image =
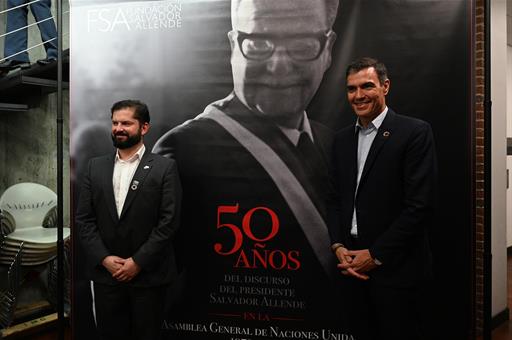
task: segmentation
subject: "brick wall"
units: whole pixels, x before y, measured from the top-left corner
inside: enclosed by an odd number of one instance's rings
[[[483,327],[483,279],[484,223],[484,98],[484,81],[485,83],[484,70],[485,63],[484,56],[484,21],[485,0],[476,0],[476,6],[475,30],[476,40],[474,56],[475,60],[475,118],[476,118],[474,135],[475,137],[475,184],[475,219],[476,225],[474,238],[475,242],[475,298],[474,303],[475,307],[474,314],[476,322],[475,326],[477,334],[481,334]]]

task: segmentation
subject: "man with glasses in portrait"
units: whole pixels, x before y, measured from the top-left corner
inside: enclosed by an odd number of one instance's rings
[[[336,308],[330,273],[335,267],[325,220],[325,199],[328,183],[327,158],[332,138],[330,129],[310,119],[305,111],[331,62],[331,52],[336,36],[332,29],[338,6],[338,0],[231,0],[232,29],[228,34],[231,50],[231,62],[234,90],[225,98],[208,105],[203,113],[166,133],[155,145],[154,152],[173,158],[177,161],[183,188],[182,226],[179,244],[186,282],[182,305],[174,309],[189,316],[240,315],[245,321],[244,310],[258,311],[257,318],[268,320],[295,320],[293,327],[301,327],[299,322],[305,320],[322,324],[329,322]],[[230,284],[238,296],[256,298],[226,302],[218,286]],[[262,291],[248,296],[246,287],[291,289],[287,291]],[[276,300],[274,294],[289,294]],[[263,292],[271,293],[266,301]]]

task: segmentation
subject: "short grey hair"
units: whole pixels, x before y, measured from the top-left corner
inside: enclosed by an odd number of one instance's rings
[[[332,28],[336,19],[340,0],[322,0],[325,4],[326,18],[327,24],[329,28]],[[236,24],[236,20],[237,14],[240,4],[244,0],[231,0],[231,17],[232,27],[235,28]],[[283,1],[281,0],[273,0],[276,1]],[[253,1],[259,1],[255,0]]]

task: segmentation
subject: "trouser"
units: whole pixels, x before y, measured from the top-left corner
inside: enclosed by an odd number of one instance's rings
[[[371,270],[368,274],[370,278],[366,281],[344,275],[340,282],[343,305],[343,316],[349,328],[349,332],[353,334],[357,340],[419,340],[424,339],[422,308],[428,308],[421,305],[422,295],[425,291],[423,285],[418,285],[407,287],[401,287],[382,284],[377,280],[373,279]],[[363,249],[356,238],[350,238],[347,244],[350,249]]]
[[[105,340],[160,340],[166,299],[167,285],[156,287],[132,287],[125,285],[112,286],[95,283],[94,284],[94,296],[96,323],[100,339]]]
[[[14,60],[25,62],[29,62],[29,56],[27,50],[27,23],[28,7],[30,6],[31,11],[38,25],[42,41],[49,41],[44,44],[46,52],[48,58],[57,58],[57,33],[54,19],[44,20],[52,16],[50,9],[51,5],[51,0],[41,0],[26,6],[7,11],[7,16],[6,33],[4,49],[4,57]],[[30,0],[7,0],[7,9],[28,3]]]
[[[423,339],[420,316],[421,312],[418,302],[418,288],[400,288],[384,286],[374,282],[370,279],[364,282],[353,278],[348,278],[342,281],[343,295],[343,308],[350,333],[358,340],[383,340],[387,339],[400,340],[416,340]]]

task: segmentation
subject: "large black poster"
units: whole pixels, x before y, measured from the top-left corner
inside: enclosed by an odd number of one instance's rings
[[[432,125],[438,148],[441,190],[437,222],[431,233],[435,276],[432,286],[432,305],[425,306],[434,338],[461,338],[468,332],[470,313],[470,138],[469,16],[472,8],[465,0],[435,1],[341,1],[338,9],[335,1],[232,1],[180,1],[96,2],[76,0],[72,2],[71,70],[72,156],[74,164],[75,199],[78,195],[82,172],[89,158],[113,151],[110,139],[110,105],[124,98],[138,98],[149,104],[152,129],[145,139],[146,147],[178,161],[184,189],[182,223],[176,241],[182,274],[172,287],[168,301],[169,313],[162,327],[169,338],[263,339],[274,338],[349,339],[338,311],[344,304],[337,299],[337,281],[325,226],[326,162],[331,132],[354,122],[354,116],[346,101],[344,67],[357,56],[374,56],[387,64],[392,85],[387,104],[398,112],[426,120]],[[83,249],[75,242],[74,281],[75,293],[73,314],[75,338],[94,338],[88,283],[81,271]],[[286,129],[299,126],[308,131],[316,146],[315,154],[304,156],[293,147],[300,138]],[[271,54],[281,57],[273,65],[266,62]],[[304,47],[307,43],[312,55],[300,53]],[[259,33],[256,41],[243,33]]]

